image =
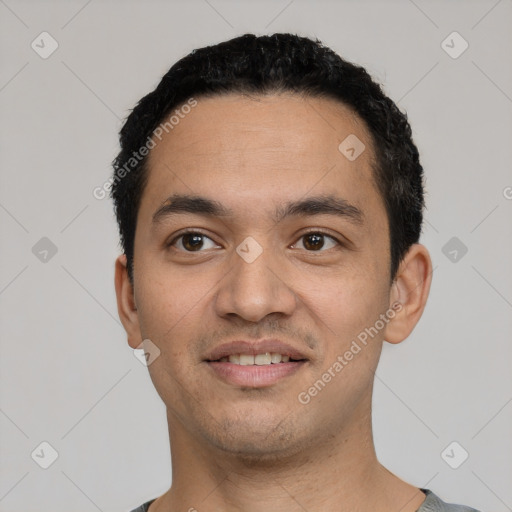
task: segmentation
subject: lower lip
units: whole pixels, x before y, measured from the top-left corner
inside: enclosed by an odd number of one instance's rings
[[[304,365],[306,361],[287,362],[265,365],[247,365],[247,366],[235,364],[228,362],[216,362],[207,363],[214,373],[223,380],[231,384],[247,387],[268,387],[278,382],[278,381],[295,373]]]

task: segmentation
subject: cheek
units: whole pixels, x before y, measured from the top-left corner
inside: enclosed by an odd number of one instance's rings
[[[182,332],[190,317],[194,317],[208,298],[208,291],[211,287],[206,280],[197,277],[192,279],[177,273],[170,273],[164,269],[160,272],[154,266],[152,271],[143,273],[143,279],[135,286],[139,317],[142,335],[148,338],[163,341],[172,340]]]
[[[349,348],[352,342],[359,334],[375,324],[381,314],[385,312],[388,306],[388,300],[389,290],[382,275],[382,270],[378,265],[368,264],[369,265],[356,266],[328,277],[324,276],[315,280],[308,280],[307,285],[296,286],[297,294],[301,297],[306,309],[305,314],[314,320],[320,330],[329,341],[326,347],[326,358],[331,359]]]
[[[363,276],[353,274],[350,279],[341,279],[337,282],[331,280],[316,288],[314,293],[309,294],[307,306],[310,310],[308,315],[315,323],[315,328],[320,332],[324,342],[318,363],[313,370],[315,377],[308,385],[314,387],[318,380],[329,382],[318,395],[317,414],[323,414],[323,410],[329,410],[325,421],[329,421],[330,414],[337,410],[337,415],[344,415],[356,407],[371,385],[381,352],[384,330],[380,330],[376,334],[368,329],[374,325],[387,306],[385,289],[376,281],[376,277],[370,274]],[[316,391],[309,386],[306,390]]]
[[[350,318],[355,314],[359,313],[363,314],[369,308],[379,295],[380,278],[378,269],[370,261],[364,261],[364,255],[357,261],[358,255],[353,261],[341,263],[339,269],[325,273],[308,274],[305,280],[303,275],[302,282],[306,281],[308,285],[301,285],[302,293],[306,296],[310,296],[312,304],[321,304],[321,311],[333,316],[333,320],[339,322]],[[296,280],[298,284],[301,280]]]
[[[154,266],[152,271],[143,274],[137,295],[140,299],[139,319],[142,336],[151,340],[160,350],[159,355],[148,368],[153,384],[166,405],[173,404],[177,411],[182,411],[186,404],[187,398],[197,385],[193,378],[195,374],[194,362],[188,349],[190,342],[201,328],[201,311],[204,306],[205,296],[210,287],[201,288],[199,281],[182,278],[159,270]]]

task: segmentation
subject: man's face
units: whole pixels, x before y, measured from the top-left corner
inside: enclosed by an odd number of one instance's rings
[[[138,215],[134,252],[134,293],[141,339],[150,339],[162,352],[148,368],[152,379],[169,412],[170,422],[206,446],[257,457],[296,453],[307,444],[325,441],[334,434],[347,436],[369,413],[372,383],[385,334],[385,327],[367,341],[340,369],[335,365],[365,328],[373,327],[390,306],[390,262],[388,225],[384,204],[372,179],[371,160],[373,151],[367,130],[349,110],[334,100],[305,98],[290,94],[248,98],[233,94],[203,99],[150,151],[149,175]],[[263,340],[274,340],[289,345],[301,361],[269,364],[237,365],[237,353],[248,363]],[[352,206],[338,214],[326,208],[286,210],[288,204],[328,197]],[[190,210],[190,202],[177,202],[178,195],[205,199],[226,210],[223,216]],[[352,162],[337,148],[348,135],[355,135],[367,148]],[[326,371],[332,376],[314,392],[308,392]],[[181,208],[161,208],[172,195]],[[227,351],[234,356],[232,363],[218,357]],[[233,341],[247,342],[233,347],[218,348]],[[269,356],[261,356],[254,361],[266,364]],[[182,237],[185,228],[194,232]],[[289,348],[281,347],[276,352],[286,352]]]

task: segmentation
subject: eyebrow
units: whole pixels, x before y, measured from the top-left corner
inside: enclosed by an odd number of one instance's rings
[[[295,216],[310,216],[326,214],[341,217],[356,225],[362,225],[364,221],[364,213],[357,207],[346,200],[332,195],[321,195],[287,203],[277,208],[273,215],[273,220],[277,223],[288,217]],[[174,194],[168,198],[155,212],[152,219],[154,224],[161,223],[164,219],[181,214],[197,214],[212,217],[226,217],[233,216],[233,211],[219,202],[205,197],[189,195]]]

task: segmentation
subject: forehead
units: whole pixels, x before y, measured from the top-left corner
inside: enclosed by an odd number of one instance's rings
[[[148,156],[148,181],[141,203],[140,214],[149,216],[172,194],[179,193],[221,198],[234,210],[261,209],[280,204],[284,198],[296,200],[307,195],[336,194],[355,203],[362,209],[379,206],[380,197],[374,184],[372,166],[373,152],[371,138],[363,122],[347,107],[334,99],[305,97],[288,93],[249,97],[233,94],[197,99],[197,105],[179,120],[160,140],[154,138],[156,145]],[[364,147],[362,153],[355,159],[346,158],[346,140],[359,152]]]

